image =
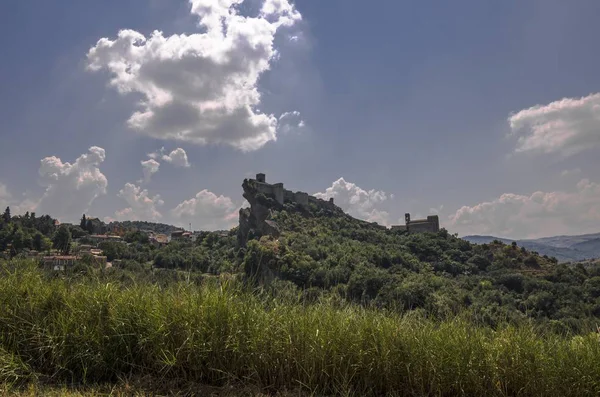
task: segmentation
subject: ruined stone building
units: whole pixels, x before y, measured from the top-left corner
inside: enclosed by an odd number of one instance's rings
[[[294,202],[303,206],[307,206],[313,204],[321,208],[335,209],[334,201],[332,197],[327,201],[308,195],[308,193],[298,191],[294,192],[285,189],[283,183],[279,183],[271,184],[266,182],[266,175],[263,173],[258,173],[255,179],[250,179],[250,181],[258,193],[273,197],[281,205]],[[437,215],[429,216],[425,219],[410,220],[410,213],[405,215],[405,225],[392,226],[392,230],[405,230],[410,233],[435,232],[439,232],[439,219]],[[385,228],[385,226],[380,227]]]
[[[415,233],[430,232],[434,233],[439,231],[439,218],[437,215],[429,216],[425,219],[421,219],[411,220],[409,213],[405,213],[405,225],[392,226],[392,230],[405,230],[409,233]]]
[[[286,202],[294,202],[307,207],[309,203],[310,203],[320,206],[327,206],[334,207],[334,201],[332,197],[327,201],[308,195],[308,193],[299,191],[295,192],[285,189],[283,183],[270,184],[266,182],[266,177],[264,173],[260,173],[256,175],[256,179],[250,179],[255,185],[258,192],[267,195],[273,196],[278,203],[282,205]]]

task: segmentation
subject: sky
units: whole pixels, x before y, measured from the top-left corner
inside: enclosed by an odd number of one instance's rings
[[[10,206],[12,213],[47,213],[64,222],[76,222],[84,214],[107,220],[143,220],[168,223],[200,230],[226,229],[237,225],[239,208],[244,206],[241,181],[262,171],[270,182],[283,182],[286,188],[330,198],[352,216],[390,226],[404,223],[404,212],[415,218],[438,214],[441,226],[458,235],[485,234],[519,239],[600,231],[600,54],[596,50],[600,29],[598,0],[509,0],[498,2],[471,0],[445,2],[403,0],[367,2],[352,0],[177,0],[81,1],[4,0],[0,4],[0,188],[0,207]]]

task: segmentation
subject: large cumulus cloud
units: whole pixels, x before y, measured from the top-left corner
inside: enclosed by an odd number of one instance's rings
[[[463,235],[470,234],[490,234],[502,237],[519,238],[533,238],[561,234],[579,234],[587,232],[597,232],[600,221],[600,185],[587,179],[582,179],[572,191],[535,192],[529,195],[506,193],[495,199],[470,206],[463,206],[450,217],[450,229]]]
[[[301,19],[301,15],[288,0],[265,0],[257,16],[243,16],[237,11],[243,0],[190,0],[191,13],[198,17],[201,28],[205,29],[205,33],[177,34],[165,37],[162,32],[155,31],[148,37],[133,30],[121,30],[114,39],[102,38],[88,52],[88,68],[93,71],[106,70],[111,74],[110,84],[122,94],[133,93],[141,94],[140,109],[131,115],[128,121],[129,126],[141,133],[155,138],[176,140],[199,144],[226,144],[244,151],[256,150],[277,137],[278,118],[259,109],[261,98],[258,86],[259,77],[271,67],[271,63],[278,55],[273,41],[278,28],[291,26]]]
[[[156,221],[160,220],[162,216],[157,207],[163,206],[164,202],[158,195],[151,197],[146,189],[142,189],[141,187],[131,183],[126,183],[124,187],[119,191],[118,196],[123,199],[128,203],[129,207],[118,211],[115,214],[117,220],[133,220]]]
[[[61,220],[73,220],[85,212],[96,198],[105,194],[108,182],[104,174],[100,171],[99,166],[105,161],[106,155],[104,148],[93,146],[88,151],[77,158],[73,164],[66,162],[55,156],[47,157],[41,160],[39,171],[41,182],[45,189],[44,193],[36,207],[37,213],[47,213]]]
[[[196,194],[195,197],[185,200],[175,207],[171,212],[173,218],[176,223],[183,226],[187,226],[191,222],[194,229],[203,230],[229,229],[237,224],[239,207],[234,204],[231,198],[222,195],[218,195],[205,189]]]
[[[385,192],[373,189],[367,191],[353,183],[345,181],[346,180],[342,177],[333,182],[332,186],[327,188],[324,192],[316,193],[314,197],[325,199],[334,198],[336,205],[354,217],[372,222],[377,222],[383,225],[389,225],[389,213],[377,207],[390,198]]]
[[[538,105],[520,111],[510,116],[508,121],[513,135],[518,136],[516,152],[539,152],[551,154],[555,153],[564,156],[569,156],[586,150],[600,147],[600,93],[580,98],[567,98],[544,105]]]

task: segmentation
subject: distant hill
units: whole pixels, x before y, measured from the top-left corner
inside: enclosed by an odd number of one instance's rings
[[[479,244],[489,243],[495,240],[501,241],[506,244],[510,244],[514,241],[520,246],[532,251],[535,251],[542,255],[546,255],[557,258],[561,262],[568,262],[588,260],[596,258],[600,258],[600,233],[590,234],[572,236],[557,236],[534,239],[514,240],[490,236],[485,236],[475,235],[462,237],[466,240],[472,243]]]
[[[139,230],[152,231],[156,233],[169,234],[174,231],[184,230],[181,228],[166,224],[161,223],[157,223],[142,221],[123,221],[121,222],[111,222],[108,226],[117,226],[121,227],[125,229],[135,229]]]

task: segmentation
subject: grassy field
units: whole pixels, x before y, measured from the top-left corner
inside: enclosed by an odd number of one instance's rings
[[[61,395],[62,385],[75,385],[84,389],[71,389],[71,395],[97,390],[97,394],[128,395],[137,390],[178,391],[185,395],[201,389],[189,385],[200,385],[219,394],[240,390],[245,394],[289,392],[305,395],[388,395],[411,396],[431,395],[544,396],[595,396],[600,394],[600,342],[596,333],[569,337],[541,333],[530,326],[490,328],[476,327],[462,318],[440,323],[409,314],[404,316],[330,302],[306,305],[246,291],[238,282],[223,280],[200,286],[179,282],[162,289],[150,284],[124,286],[116,281],[82,279],[74,280],[51,279],[26,262],[0,269],[0,384],[23,395],[35,395],[37,388]],[[130,391],[126,379],[138,379]]]

